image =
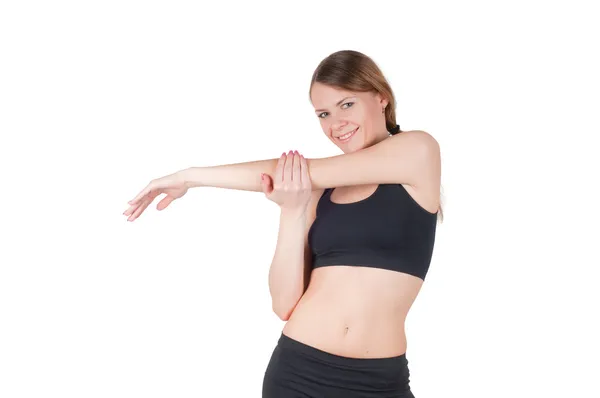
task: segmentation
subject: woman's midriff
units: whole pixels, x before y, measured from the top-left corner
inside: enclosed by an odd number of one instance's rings
[[[312,272],[310,283],[306,291],[295,307],[283,330],[284,335],[308,345],[333,354],[355,358],[385,358],[405,354],[407,345],[404,327],[406,316],[423,283],[421,279],[408,274],[378,268],[354,266],[336,266],[317,267]]]

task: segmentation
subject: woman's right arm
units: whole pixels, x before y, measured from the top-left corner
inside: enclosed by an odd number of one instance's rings
[[[323,190],[317,190],[311,192],[311,198],[304,213],[282,210],[280,214],[279,233],[275,253],[269,271],[269,290],[271,295],[273,312],[282,320],[287,321],[309,284],[312,268],[312,254],[308,241],[308,232],[316,217],[316,206]]]
[[[316,216],[316,207],[324,189],[314,190],[308,171],[307,160],[298,153],[288,153],[277,159],[209,167],[191,168],[152,181],[133,200],[129,201],[130,208],[123,213],[129,217],[128,221],[134,221],[154,199],[163,192],[168,195],[157,204],[157,209],[163,210],[174,200],[184,195],[189,187],[198,186],[208,186],[257,191],[263,191],[268,199],[280,205],[280,221],[278,239],[275,253],[269,271],[269,289],[271,294],[273,311],[283,320],[287,320],[308,286],[312,269],[312,255],[308,242],[308,232]],[[261,179],[260,173],[268,174],[269,178]]]
[[[190,167],[177,172],[189,188],[206,186],[222,188],[261,192],[261,182],[260,177],[262,172],[273,177],[279,158],[247,162],[222,165],[199,167]]]
[[[151,181],[136,197],[127,203],[131,206],[122,213],[129,217],[128,221],[135,221],[157,196],[163,193],[168,194],[157,205],[157,210],[163,210],[174,200],[183,196],[189,188],[206,186],[260,192],[262,188],[261,175],[263,173],[273,177],[280,159],[285,156],[284,152],[279,159],[268,159],[241,163],[202,167],[190,167]]]

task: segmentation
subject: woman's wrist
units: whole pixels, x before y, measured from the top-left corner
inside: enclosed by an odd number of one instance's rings
[[[306,217],[306,208],[302,209],[298,208],[292,209],[294,208],[281,208],[280,206],[280,217],[287,220],[304,220]]]
[[[176,173],[178,176],[184,183],[188,188],[198,187],[203,186],[202,182],[202,167],[190,167],[181,170]]]

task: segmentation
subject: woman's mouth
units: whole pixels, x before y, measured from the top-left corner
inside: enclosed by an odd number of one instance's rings
[[[336,137],[339,141],[344,142],[348,142],[354,135],[358,129],[358,126],[356,129],[346,134],[339,137]]]

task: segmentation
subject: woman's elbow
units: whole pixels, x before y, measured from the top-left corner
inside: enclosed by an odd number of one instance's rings
[[[294,300],[280,300],[276,302],[274,300],[272,307],[274,313],[283,321],[288,321],[292,313],[296,306],[298,299]]]

